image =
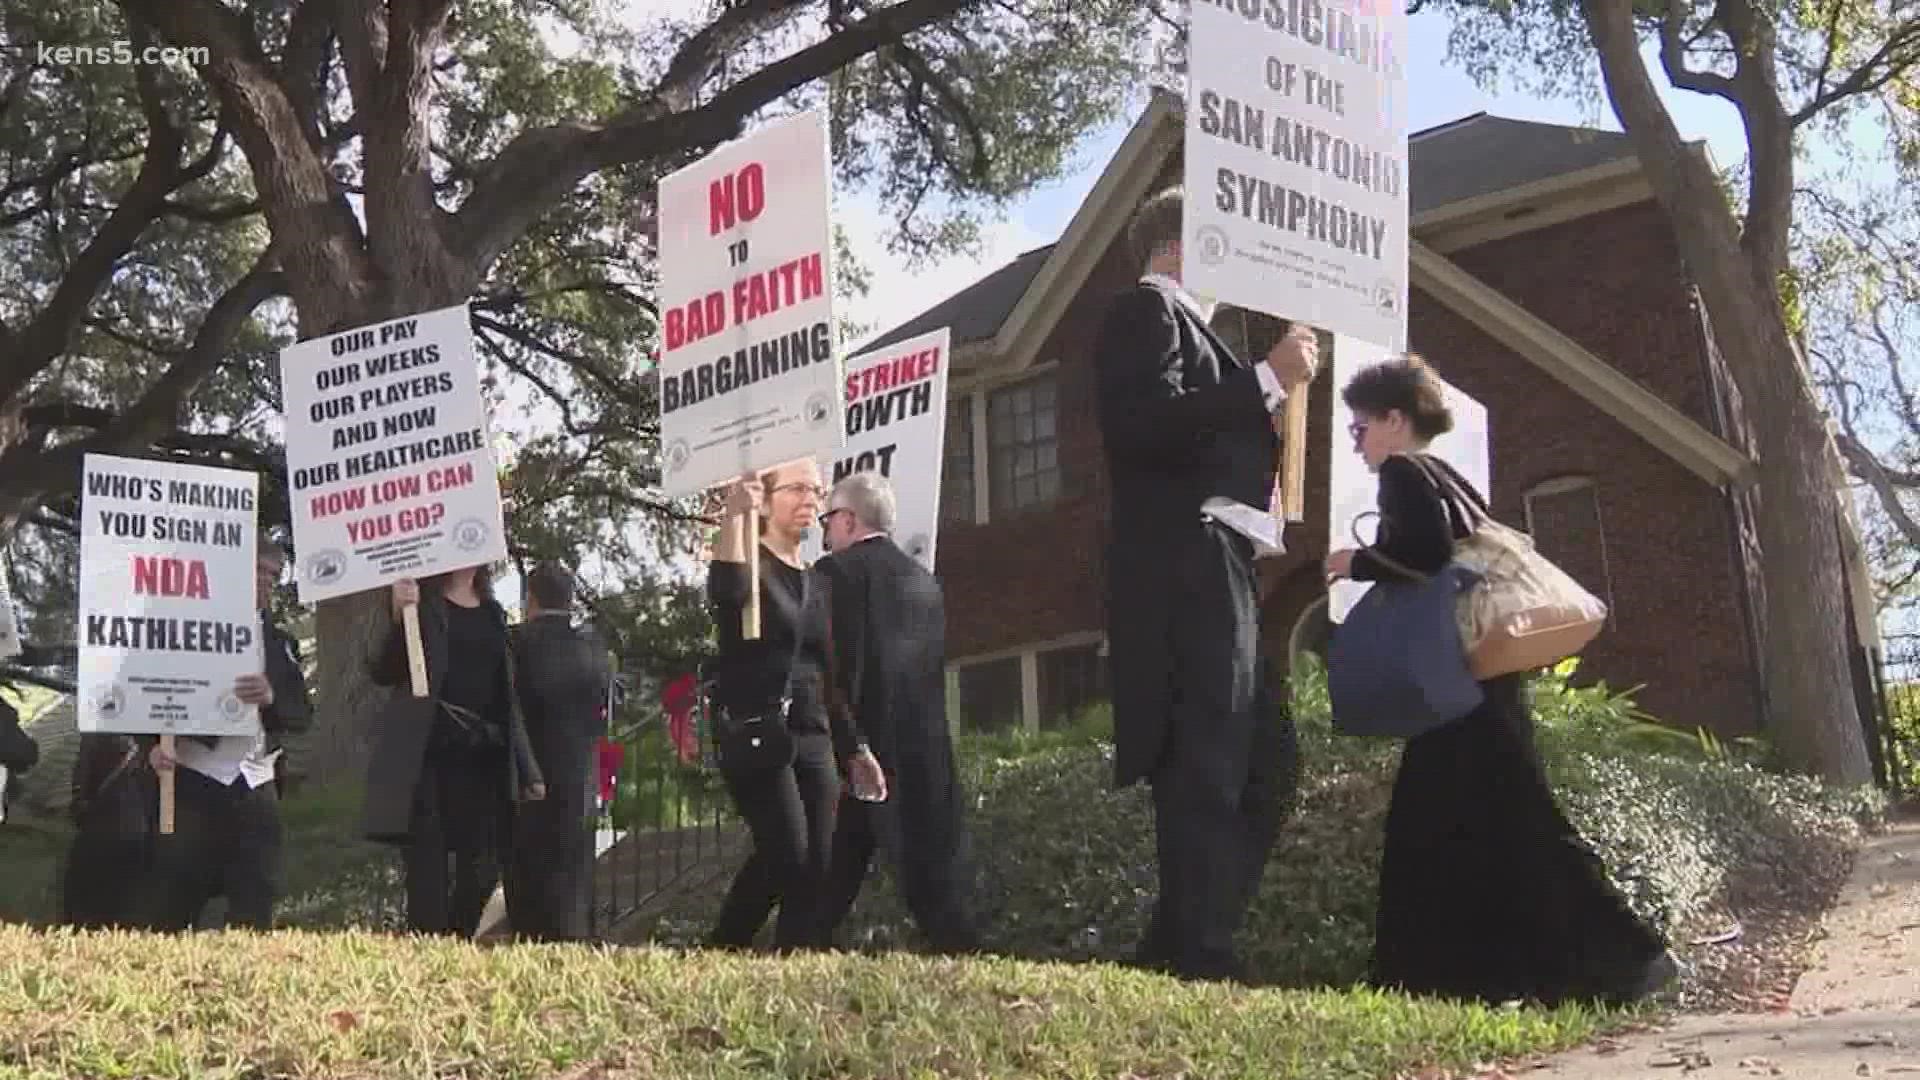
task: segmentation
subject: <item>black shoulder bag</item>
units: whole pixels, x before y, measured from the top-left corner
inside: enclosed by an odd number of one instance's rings
[[[811,588],[811,572],[803,572],[801,593],[793,622],[794,645],[789,662],[783,695],[775,707],[754,715],[735,715],[723,707],[715,707],[716,733],[722,765],[743,773],[756,773],[790,766],[795,759],[796,747],[788,725],[799,654],[802,647]]]

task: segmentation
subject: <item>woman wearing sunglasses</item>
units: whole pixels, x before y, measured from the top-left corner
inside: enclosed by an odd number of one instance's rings
[[[727,490],[724,514],[709,569],[708,592],[720,646],[710,682],[721,774],[752,839],[752,852],[734,878],[708,942],[718,947],[741,948],[750,946],[776,905],[775,949],[786,950],[820,945],[816,909],[827,871],[839,787],[824,692],[828,650],[827,600],[805,567],[800,549],[824,502],[815,463],[807,459],[734,482]],[[759,565],[759,636],[750,639],[742,632],[750,585],[749,557]],[[759,514],[759,534],[749,541],[743,523],[753,511]]]

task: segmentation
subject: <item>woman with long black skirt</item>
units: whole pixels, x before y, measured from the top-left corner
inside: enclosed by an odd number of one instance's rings
[[[1657,991],[1676,974],[1677,966],[1658,935],[1633,915],[1605,876],[1603,865],[1557,805],[1536,747],[1525,673],[1486,680],[1483,704],[1463,719],[1412,738],[1404,749],[1387,819],[1371,977],[1374,984],[1420,994],[1491,1001],[1630,1001]],[[1373,547],[1335,551],[1326,559],[1327,578],[1372,581],[1401,578],[1399,567],[1429,576],[1442,570],[1471,528],[1468,507],[1453,507],[1426,470],[1450,478],[1460,494],[1486,509],[1484,498],[1443,461],[1424,452],[1431,441],[1453,427],[1440,385],[1422,360],[1411,356],[1358,372],[1342,394],[1356,419],[1350,431],[1356,449],[1379,478],[1379,530]]]
[[[392,588],[393,625],[373,665],[374,682],[394,689],[376,730],[362,827],[369,839],[402,846],[408,926],[417,933],[473,936],[507,855],[516,801],[544,799],[544,785],[519,708],[509,648],[506,613],[495,597],[485,568],[465,568],[419,582],[399,581]],[[401,615],[408,604],[417,604],[429,695],[414,697]]]
[[[752,851],[734,879],[709,938],[711,945],[734,948],[749,947],[777,904],[774,947],[783,950],[823,946],[817,908],[826,877],[840,785],[831,740],[824,679],[828,661],[828,598],[816,577],[804,567],[800,547],[820,510],[822,495],[816,465],[804,460],[731,485],[709,572],[709,598],[720,646],[711,679],[722,775],[752,838]],[[749,556],[759,561],[760,633],[756,640],[743,637],[742,623],[749,593]],[[760,534],[749,544],[742,523],[751,510],[760,513]]]

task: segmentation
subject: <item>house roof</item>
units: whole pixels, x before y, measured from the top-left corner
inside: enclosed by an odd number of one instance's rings
[[[1058,245],[1050,244],[1026,252],[906,322],[861,346],[862,352],[879,348],[945,327],[951,328],[951,347],[992,339]]]
[[[1481,112],[1409,136],[1409,210],[1415,215],[1634,157],[1629,139],[1620,133],[1505,118]],[[1029,251],[862,346],[862,351],[891,344],[946,326],[951,327],[953,347],[987,340],[997,334],[1046,264],[1057,243]]]

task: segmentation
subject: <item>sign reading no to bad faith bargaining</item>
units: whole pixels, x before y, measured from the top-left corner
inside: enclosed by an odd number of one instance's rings
[[[693,494],[751,471],[841,447],[842,409],[832,306],[829,158],[825,114],[816,109],[776,122],[664,178],[659,184],[661,345],[660,386],[663,489],[669,495]]]
[[[833,484],[858,471],[874,471],[890,479],[896,498],[895,542],[932,573],[935,565],[947,404],[950,328],[944,328],[848,359],[844,390],[846,439],[825,479]],[[820,538],[815,529],[802,553],[810,560],[818,557]]]
[[[282,350],[282,377],[294,544],[300,556],[297,578],[300,600],[308,604],[383,586],[401,578],[418,578],[507,557],[498,476],[489,441],[467,306],[458,304],[302,342]]]
[[[1408,213],[1404,7],[1401,0],[1192,0],[1185,156],[1184,282],[1196,293],[1398,350],[1405,348],[1408,293]]]
[[[261,617],[256,597],[257,476],[251,472],[90,454],[85,457],[82,498],[77,726],[80,731],[140,734],[247,735],[259,730],[258,709],[241,703],[233,691],[238,676],[262,671]]]

